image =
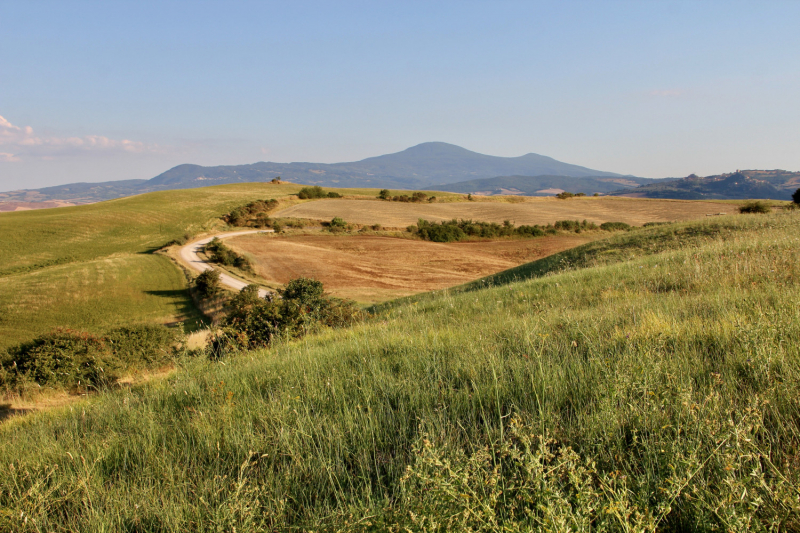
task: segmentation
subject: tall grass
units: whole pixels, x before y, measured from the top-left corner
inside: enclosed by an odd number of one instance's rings
[[[800,308],[800,217],[792,214],[763,217],[760,222],[724,220],[725,231],[707,233],[684,246],[660,248],[657,232],[628,234],[616,243],[622,251],[633,240],[654,236],[652,249],[639,245],[634,259],[399,305],[352,330],[329,332],[219,363],[190,360],[169,380],[103,395],[73,407],[9,422],[0,431],[0,528],[18,531],[174,531],[341,530],[744,531],[797,531],[800,475]]]

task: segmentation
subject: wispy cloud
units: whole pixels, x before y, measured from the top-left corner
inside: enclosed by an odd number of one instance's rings
[[[132,153],[155,152],[160,151],[158,146],[125,139],[119,140],[111,139],[105,136],[91,135],[79,137],[52,137],[36,135],[30,126],[22,127],[16,126],[0,115],[0,158],[0,162],[17,162],[27,158],[50,159],[57,156],[74,155],[82,153]]]

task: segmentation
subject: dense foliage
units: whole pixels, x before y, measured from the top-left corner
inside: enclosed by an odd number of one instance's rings
[[[226,215],[222,217],[229,225],[240,227],[255,227],[262,228],[271,227],[271,223],[268,212],[276,208],[279,202],[273,198],[268,200],[257,200],[249,203],[244,206],[236,208]]]
[[[605,222],[600,225],[600,229],[607,231],[627,231],[633,228],[629,224],[621,222]]]
[[[792,195],[792,199],[795,204],[800,204],[800,188],[798,188]]]
[[[209,243],[205,245],[204,251],[208,255],[211,262],[217,263],[226,266],[232,266],[244,270],[252,270],[252,265],[249,259],[228,247],[223,241],[215,237]]]
[[[515,226],[511,221],[507,220],[501,225],[496,223],[457,219],[437,223],[419,219],[417,225],[408,227],[408,231],[425,240],[436,242],[454,242],[472,238],[480,238],[521,237],[526,238],[539,237],[555,233],[560,230],[579,233],[585,230],[598,230],[598,225],[587,221],[563,220],[545,226],[535,225],[527,225]],[[608,230],[614,229],[631,228],[625,223],[607,223],[599,227]],[[618,226],[608,226],[609,224]]]
[[[0,359],[0,387],[10,390],[23,388],[28,384],[83,390],[100,388],[112,383],[125,372],[156,368],[170,362],[174,354],[173,348],[179,340],[177,332],[163,326],[151,324],[116,328],[101,336],[86,332],[67,329],[58,329],[10,349]]]
[[[328,192],[326,193],[322,187],[316,186],[311,187],[304,187],[299,191],[298,196],[301,199],[309,199],[332,198],[341,198],[342,195],[334,191]]]
[[[584,193],[574,193],[565,191],[554,195],[558,199],[567,199],[575,197],[584,197],[587,195]]]
[[[200,273],[195,280],[195,287],[198,293],[201,298],[210,298],[215,296],[220,293],[222,289],[219,270],[209,269]]]
[[[752,202],[747,202],[738,208],[738,212],[745,214],[764,214],[772,212],[770,206],[768,203],[761,201],[750,201]]]
[[[277,296],[268,295],[264,298],[258,297],[258,286],[250,285],[241,290],[229,303],[228,314],[217,331],[212,336],[209,349],[213,358],[219,358],[232,352],[269,346],[276,339],[286,340],[300,337],[323,326],[336,328],[353,324],[362,317],[361,311],[351,302],[326,296],[321,282],[307,278],[298,278],[289,282],[284,289],[278,291]]]
[[[419,192],[415,192],[409,196],[405,194],[392,196],[390,191],[386,189],[382,189],[378,195],[378,199],[408,203],[433,202],[437,200],[435,196],[428,197],[425,193]]]

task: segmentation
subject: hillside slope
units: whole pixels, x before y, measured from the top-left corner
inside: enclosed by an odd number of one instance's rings
[[[217,530],[457,531],[629,531],[796,530],[800,524],[800,344],[800,215],[784,213],[769,216],[731,217],[638,230],[620,238],[615,260],[603,266],[556,272],[537,278],[400,305],[354,329],[329,332],[222,362],[190,361],[174,376],[157,384],[109,393],[75,408],[6,424],[0,431],[0,527],[7,530],[154,531]],[[698,235],[686,243],[680,232]],[[647,241],[662,242],[648,253]]]

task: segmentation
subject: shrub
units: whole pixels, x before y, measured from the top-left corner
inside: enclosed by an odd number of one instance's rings
[[[377,197],[383,200],[387,200],[391,199],[391,194],[389,190],[387,189],[381,189]]]
[[[195,286],[201,298],[210,298],[218,294],[222,289],[220,279],[220,273],[214,269],[210,269],[202,272],[195,280]]]
[[[229,305],[229,315],[223,320],[222,327],[212,335],[209,345],[209,354],[213,359],[243,350],[269,346],[277,338],[297,338],[318,327],[343,327],[351,324],[362,318],[363,314],[352,302],[325,296],[323,285],[320,281],[307,278],[299,278],[290,281],[283,290],[279,291],[280,299],[269,295],[265,298],[258,298],[258,287],[251,285],[246,287],[232,299]]]
[[[272,185],[273,184],[281,184],[282,182],[280,177],[276,177],[271,180]]]
[[[666,225],[670,223],[671,222],[648,222],[644,224],[643,223],[643,227],[650,227]]]
[[[317,186],[311,187],[304,187],[299,191],[298,196],[301,199],[313,199],[324,198],[328,196],[321,187]]]
[[[335,217],[328,223],[330,231],[341,231],[347,228],[347,223],[340,217]]]
[[[143,325],[123,326],[109,331],[104,337],[113,356],[114,360],[127,369],[147,369],[165,365],[173,360],[180,337],[179,332],[166,326],[155,324],[141,324]]]
[[[342,195],[336,192],[335,192],[332,191],[327,193],[327,197],[330,198],[341,198],[342,196]]]
[[[600,225],[600,229],[607,231],[620,231],[618,230],[627,231],[632,229],[630,225],[626,223],[620,222],[605,222]]]
[[[556,198],[561,199],[566,199],[571,198],[575,196],[573,193],[564,191],[564,192],[555,195]]]
[[[263,227],[268,224],[269,217],[266,213],[278,206],[279,202],[273,198],[268,200],[257,200],[240,207],[236,208],[221,218],[228,224],[232,226],[245,227]]]
[[[113,382],[117,377],[112,359],[103,339],[88,333],[64,329],[57,329],[50,333],[42,335],[29,342],[11,349],[2,365],[11,381],[10,385],[19,385],[28,380],[44,386],[62,386],[70,388],[97,389]]]
[[[799,188],[793,193],[792,197],[793,203],[796,204],[800,205],[800,188]]]
[[[745,214],[754,214],[752,213],[763,214],[770,213],[771,209],[769,205],[765,202],[759,201],[751,201],[753,202],[748,202],[738,208],[739,212]]]
[[[215,238],[205,246],[205,251],[210,257],[210,261],[227,266],[231,266],[245,270],[252,270],[252,265],[249,259],[239,254],[225,245],[220,239]]]
[[[380,231],[382,228],[381,224],[377,223],[371,226],[371,229],[375,231]]]

